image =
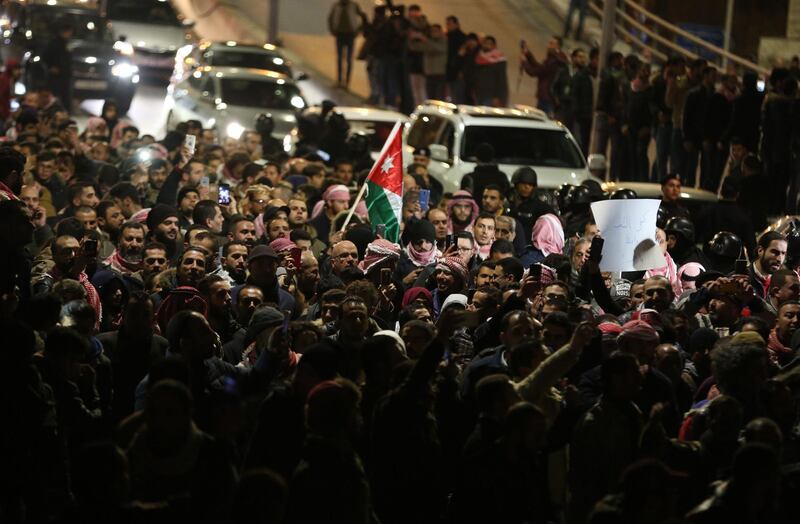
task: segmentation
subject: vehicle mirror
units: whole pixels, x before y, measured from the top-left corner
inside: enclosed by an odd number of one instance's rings
[[[449,152],[447,146],[440,144],[429,144],[430,155],[431,159],[436,161],[445,162],[449,161]]]
[[[295,80],[298,81],[305,81],[310,79],[308,78],[310,78],[308,74],[304,72],[300,72],[296,77]]]
[[[590,171],[605,171],[607,165],[605,156],[601,154],[590,154],[587,159],[587,166]]]

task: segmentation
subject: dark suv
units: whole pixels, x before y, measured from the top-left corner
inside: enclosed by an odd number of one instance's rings
[[[77,99],[111,99],[116,101],[119,111],[124,114],[129,108],[139,80],[138,68],[125,56],[116,50],[107,19],[101,16],[98,10],[84,6],[79,3],[59,3],[53,6],[42,3],[22,3],[10,2],[14,7],[7,6],[5,13],[10,28],[4,42],[8,47],[5,54],[20,59],[24,69],[23,80],[27,88],[33,89],[48,82],[48,68],[41,60],[40,55],[49,41],[55,36],[55,28],[67,22],[73,27],[73,35],[68,44],[72,57],[72,98]]]

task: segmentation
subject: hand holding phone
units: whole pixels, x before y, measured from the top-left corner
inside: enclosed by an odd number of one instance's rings
[[[593,262],[599,263],[602,257],[602,251],[604,243],[604,239],[597,235],[593,237],[590,249],[589,260]]]
[[[195,135],[186,134],[185,136],[184,145],[190,153],[190,157],[191,156],[195,155],[196,139]]]
[[[384,224],[377,224],[375,227],[375,235],[380,238],[385,238],[386,229],[386,225]]]
[[[218,204],[226,206],[231,203],[231,199],[230,186],[227,184],[220,184],[218,191]]]
[[[299,271],[301,264],[302,249],[298,247],[290,248],[290,256],[295,267],[295,269]]]
[[[382,268],[380,275],[380,286],[388,286],[391,282],[392,270],[389,268]]]

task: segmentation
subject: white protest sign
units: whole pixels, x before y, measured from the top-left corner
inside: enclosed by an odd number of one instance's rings
[[[657,215],[660,201],[652,199],[625,199],[617,200],[600,201],[591,204],[592,213],[604,242],[600,267],[601,271],[637,271],[660,268],[667,264],[655,239]]]

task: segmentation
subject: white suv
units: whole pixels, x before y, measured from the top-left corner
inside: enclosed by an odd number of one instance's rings
[[[428,147],[431,154],[429,173],[441,182],[446,193],[460,189],[463,176],[472,172],[476,165],[475,152],[480,143],[488,143],[493,147],[499,168],[511,179],[513,172],[521,166],[530,166],[536,171],[540,189],[554,190],[564,183],[579,184],[588,178],[603,182],[589,174],[583,154],[568,129],[559,122],[551,120],[540,110],[527,106],[505,108],[459,105],[436,101],[428,101],[413,112],[405,138],[405,161],[409,164],[414,148]]]

